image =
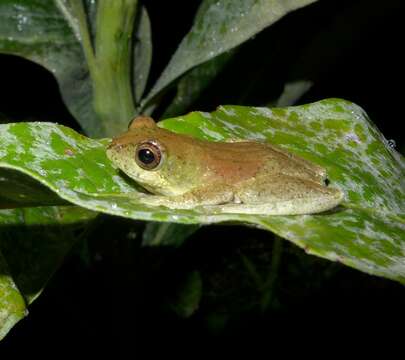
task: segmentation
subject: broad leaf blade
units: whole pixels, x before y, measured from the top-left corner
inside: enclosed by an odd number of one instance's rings
[[[117,105],[110,107],[107,115],[103,107],[99,108],[103,101],[107,102],[105,94],[116,92],[118,87],[134,87],[134,97],[139,101],[146,85],[151,59],[151,39],[149,19],[144,7],[139,6],[139,15],[135,33],[137,40],[128,50],[134,54],[135,65],[133,71],[128,68],[128,74],[133,72],[133,80],[130,76],[119,78],[113,65],[103,67],[104,73],[97,75],[98,83],[91,78],[87,61],[83,48],[92,53],[91,45],[82,43],[83,37],[78,20],[72,6],[78,3],[64,0],[45,1],[39,0],[5,0],[0,2],[0,52],[17,55],[38,63],[53,73],[58,82],[63,99],[72,114],[81,125],[86,134],[97,137],[104,136],[109,133],[114,133],[115,128],[125,129],[129,120],[125,114],[122,120],[117,114],[130,112],[129,119],[133,114],[133,108],[134,100],[131,94],[126,94],[129,99],[124,110],[118,100],[124,96],[117,96],[114,100],[118,99]],[[87,0],[84,3],[85,15],[90,35],[96,36],[95,16],[96,12],[96,2]],[[102,57],[97,64],[93,64],[93,68],[101,70]],[[117,46],[124,46],[126,35],[117,42]],[[107,81],[112,74],[116,75],[111,82]],[[120,109],[116,113],[110,109]]]
[[[177,85],[177,91],[175,96],[169,107],[165,111],[163,118],[177,116],[188,111],[193,102],[195,102],[201,94],[229,61],[234,54],[234,51],[230,51],[196,67],[181,78]]]
[[[5,0],[0,2],[0,52],[18,55],[33,61],[43,66],[52,72],[58,81],[63,98],[69,109],[87,133],[95,136],[103,134],[103,130],[92,108],[92,88],[84,55],[79,41],[66,19],[58,8],[54,1],[30,0]]]
[[[74,225],[83,223],[93,219],[97,216],[97,213],[84,208],[70,205],[71,206],[53,206],[12,209],[4,209],[0,210],[0,231],[6,226],[18,226],[22,225],[31,226],[41,226],[48,225],[52,226],[57,225]]]
[[[59,197],[47,187],[36,181],[29,176],[21,174],[21,172],[14,170],[0,168],[0,209],[5,208],[12,208],[47,205],[60,205],[68,203]]]
[[[186,72],[194,67],[207,61],[237,46],[272,24],[289,12],[309,4],[317,0],[247,0],[204,0],[197,13],[192,28],[182,41],[173,56],[168,65],[147,97],[146,102],[148,102],[161,91]]]
[[[300,220],[287,217],[274,217],[264,220],[261,226],[266,229],[270,229],[282,237],[290,240],[304,249],[308,253],[342,263],[367,273],[381,276],[396,280],[405,284],[405,227],[404,220],[399,220],[397,216],[389,212],[374,212],[348,209],[340,212],[320,215],[302,216]]]
[[[162,207],[146,206],[128,192],[136,191],[135,187],[112,166],[105,157],[105,142],[88,139],[67,128],[50,124],[12,124],[0,126],[0,167],[10,168],[23,172],[41,182],[66,200],[87,208],[130,218],[191,224],[236,221],[255,224],[292,241],[310,252],[335,261],[339,261],[366,272],[405,282],[404,195],[404,162],[402,157],[388,146],[383,136],[368,119],[363,110],[350,102],[331,99],[312,104],[281,109],[277,109],[231,106],[222,107],[212,113],[195,112],[185,116],[167,120],[158,124],[173,131],[211,140],[238,138],[270,141],[325,167],[332,184],[341,188],[346,194],[345,204],[334,211],[315,215],[291,216],[255,216],[244,214],[227,214],[220,206],[209,211],[199,208],[188,210],[172,210]],[[67,158],[64,152],[67,146],[71,149],[71,156]],[[16,152],[15,141],[19,144],[20,152]],[[40,148],[41,152],[33,151]]]
[[[135,37],[134,54],[134,60],[135,64],[134,69],[134,93],[136,105],[140,102],[146,86],[147,82],[152,59],[152,38],[150,20],[146,8],[142,6],[138,9],[139,15],[137,21],[137,25]]]

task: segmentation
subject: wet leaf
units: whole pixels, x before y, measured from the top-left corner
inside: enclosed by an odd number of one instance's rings
[[[228,214],[220,206],[210,209],[174,210],[142,204],[134,195],[137,190],[133,182],[119,173],[105,157],[105,140],[98,141],[86,138],[65,127],[47,123],[27,123],[0,125],[0,167],[17,170],[34,178],[66,200],[82,207],[111,214],[137,219],[189,224],[231,221],[250,223],[271,231],[303,248],[308,252],[335,261],[339,261],[362,271],[405,282],[404,195],[404,162],[402,157],[388,145],[385,139],[361,108],[347,101],[332,99],[306,105],[275,109],[234,106],[225,106],[212,113],[194,112],[184,116],[163,121],[159,125],[177,132],[215,141],[235,138],[252,139],[271,142],[326,168],[332,185],[337,186],[345,192],[345,202],[336,210],[315,215],[287,216],[262,216],[243,214]]]
[[[194,67],[230,50],[247,40],[265,28],[271,25],[289,12],[309,4],[317,0],[247,0],[204,0],[197,13],[192,28],[182,41],[173,56],[166,68],[147,97],[145,101],[149,101],[179,77]]]

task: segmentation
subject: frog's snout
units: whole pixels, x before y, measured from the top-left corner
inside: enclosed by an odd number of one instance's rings
[[[114,141],[113,141],[107,146],[107,150],[114,150],[118,151],[122,149],[124,145],[118,144]]]
[[[107,158],[109,158],[111,160],[118,155],[118,154],[123,147],[123,146],[119,144],[115,144],[117,143],[113,141],[108,145],[107,144],[106,152]]]

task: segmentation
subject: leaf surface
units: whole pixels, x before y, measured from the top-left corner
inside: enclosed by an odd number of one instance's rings
[[[115,83],[106,81],[107,89],[104,83],[95,83],[91,77],[89,71],[88,61],[83,50],[85,47],[89,55],[93,51],[87,43],[83,43],[84,36],[81,32],[78,16],[73,9],[78,6],[79,1],[57,0],[1,0],[0,5],[0,52],[20,56],[37,63],[49,70],[56,77],[64,101],[70,111],[88,135],[98,137],[114,132],[115,128],[122,130],[126,128],[128,119],[118,119],[115,113],[105,114],[100,110],[96,113],[95,85],[100,98],[97,104],[110,101],[105,94],[117,92],[117,83],[121,89],[127,82],[134,87],[134,98],[139,101],[146,85],[151,61],[151,33],[149,19],[146,10],[143,6],[139,6],[139,15],[134,33],[136,38],[129,52],[133,54],[134,62],[134,69],[129,69],[133,78],[115,79]],[[96,2],[89,0],[85,0],[83,8],[86,12],[83,17],[89,22],[83,25],[88,27],[90,41],[94,41],[97,32],[95,19],[96,15]],[[110,73],[116,71],[114,63],[102,69],[104,73],[97,78],[107,79]],[[94,67],[99,70],[101,59]],[[120,39],[119,46],[126,40]],[[116,119],[113,124],[111,119]],[[109,44],[103,44],[105,48]]]
[[[195,17],[193,26],[183,39],[164,71],[147,97],[146,102],[150,100],[179,77],[194,67],[230,50],[247,40],[265,28],[269,26],[291,11],[312,3],[317,0],[210,0],[204,0],[201,5]]]
[[[174,210],[142,204],[134,195],[138,190],[136,185],[114,168],[105,156],[105,140],[98,141],[86,138],[65,127],[47,123],[8,124],[0,126],[0,167],[18,170],[32,177],[55,192],[62,198],[77,205],[93,210],[135,219],[182,223],[186,224],[223,222],[228,221],[250,223],[273,232],[297,244],[308,252],[334,261],[338,261],[366,272],[405,282],[404,195],[404,160],[387,142],[362,109],[344,100],[330,99],[311,104],[286,108],[263,108],[232,106],[224,106],[212,113],[194,112],[184,116],[163,121],[159,125],[173,131],[215,141],[238,138],[272,142],[326,168],[332,185],[340,187],[345,193],[345,202],[335,210],[315,215],[285,216],[265,216],[226,213],[220,206],[209,210],[200,207],[190,210]]]
[[[61,264],[66,254],[78,238],[78,231],[82,229],[87,222],[95,218],[96,213],[76,206],[63,206],[59,207],[44,207],[9,209],[0,210],[0,339],[21,319],[28,313],[26,307],[40,295],[46,283],[53,273]]]

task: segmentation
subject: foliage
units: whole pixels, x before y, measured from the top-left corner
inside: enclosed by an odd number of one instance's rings
[[[237,54],[239,46],[291,11],[315,2],[315,0],[237,0],[202,0],[192,25],[159,78],[151,85],[149,75],[152,59],[152,41],[150,20],[145,6],[136,0],[55,0],[46,2],[38,0],[5,0],[0,3],[0,52],[20,56],[45,66],[57,79],[65,103],[88,138],[66,127],[48,123],[11,123],[0,126],[0,338],[27,313],[27,307],[41,292],[46,282],[76,241],[86,239],[96,225],[97,213],[102,212],[132,219],[150,221],[143,235],[143,245],[179,245],[202,224],[225,222],[250,223],[291,241],[311,253],[358,269],[405,283],[403,232],[404,228],[403,189],[404,162],[400,155],[393,150],[361,109],[352,103],[340,100],[328,100],[297,107],[276,108],[225,106],[212,113],[196,112],[181,116]],[[341,187],[346,193],[345,203],[334,212],[319,215],[267,217],[225,213],[219,208],[208,214],[200,209],[179,211],[150,207],[122,195],[136,190],[136,185],[117,172],[106,159],[104,149],[109,140],[93,138],[110,137],[125,130],[130,119],[140,113],[152,114],[160,112],[172,118],[158,124],[170,130],[216,141],[235,137],[271,141],[327,168],[333,184]],[[204,294],[204,276],[191,269],[170,307],[181,316],[192,316]],[[285,84],[285,91],[278,100],[266,98],[287,107],[309,89],[311,83]],[[262,306],[271,302],[275,274],[263,282]],[[255,279],[255,265],[246,257],[242,257],[245,268]],[[271,259],[273,273],[277,272],[278,258]]]

